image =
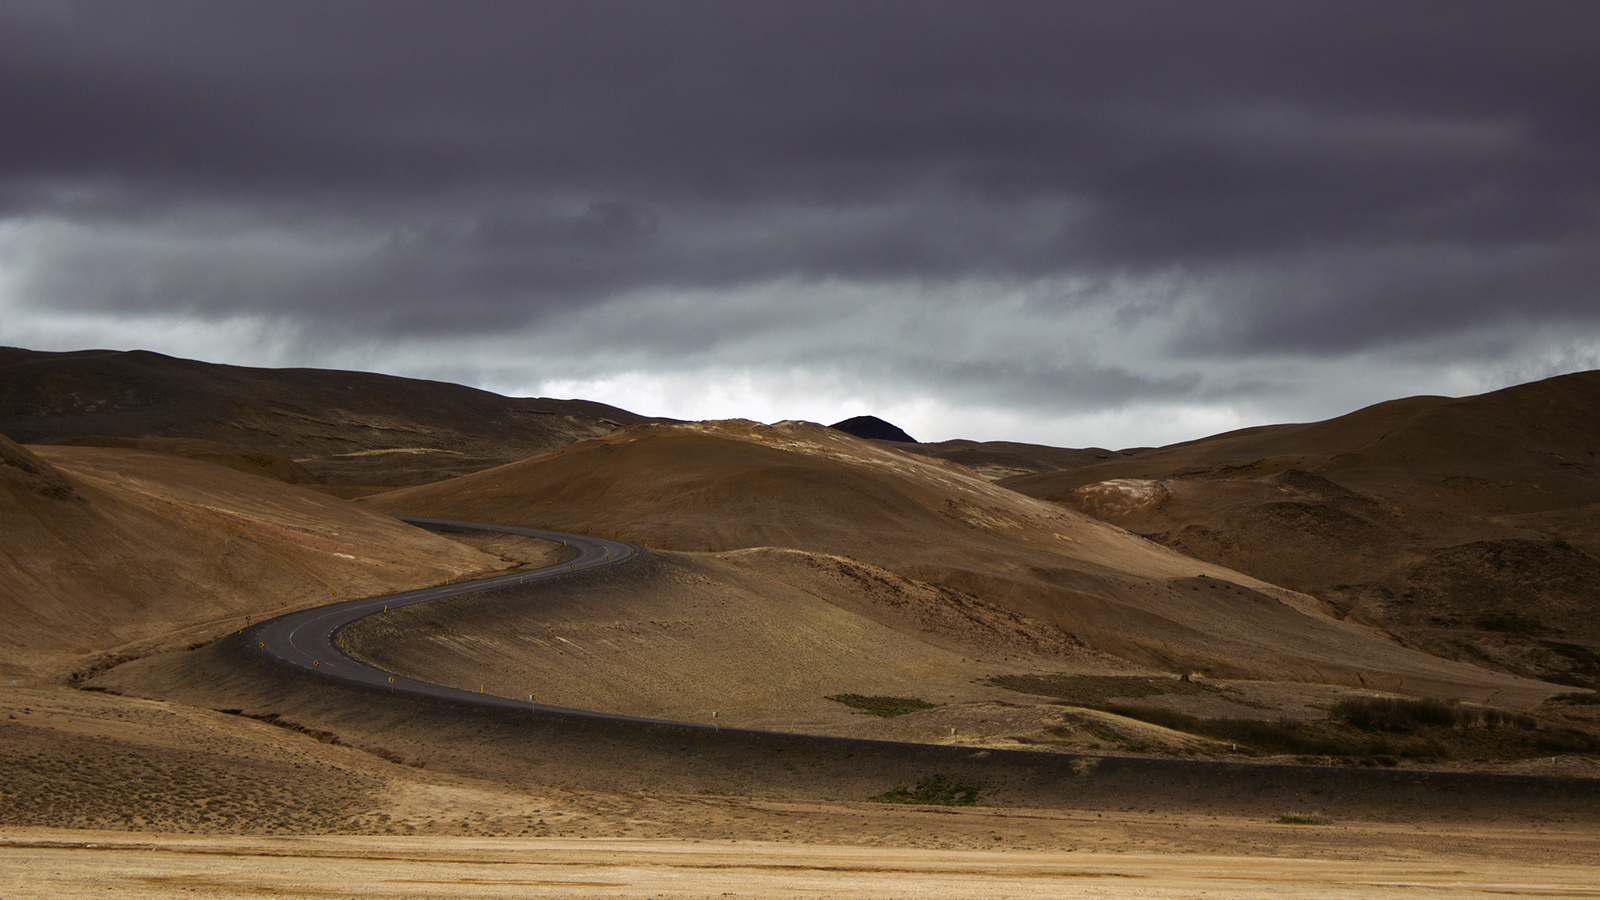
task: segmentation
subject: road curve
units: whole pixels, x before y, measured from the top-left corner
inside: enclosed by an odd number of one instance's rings
[[[572,574],[621,563],[635,557],[642,548],[621,541],[546,530],[427,518],[395,517],[407,523],[497,531],[564,542],[578,551],[574,558],[539,569],[382,596],[347,601],[287,614],[244,630],[250,645],[272,661],[324,677],[381,691],[456,702],[472,706],[557,714],[590,719],[777,737],[775,732],[580,710],[485,694],[416,680],[350,659],[334,647],[333,638],[339,627],[388,608]],[[1061,780],[1083,777],[1076,761],[1088,758],[1103,770],[1130,769],[1146,779],[1182,771],[1182,780],[1209,779],[1238,784],[1240,779],[1255,779],[1263,790],[1277,790],[1285,778],[1307,786],[1357,778],[1372,790],[1401,788],[1414,793],[1421,785],[1439,793],[1439,803],[1455,803],[1491,788],[1521,796],[1534,789],[1561,796],[1595,794],[1594,779],[1482,773],[1374,770],[1324,766],[1275,765],[1230,761],[1162,760],[1001,748],[980,751],[987,767],[1008,761],[1021,767],[1019,775],[1036,776],[1040,767],[1073,767],[1069,778],[1062,769]],[[790,733],[782,739],[861,748],[892,748],[915,751],[911,760],[921,773],[933,752],[950,767],[973,761],[970,747]],[[1102,766],[1109,759],[1117,766]]]
[[[418,517],[394,517],[410,524],[499,531],[564,543],[578,552],[572,559],[538,569],[392,594],[351,600],[289,613],[245,629],[246,641],[268,659],[327,678],[391,692],[500,708],[560,713],[618,721],[712,727],[567,708],[479,693],[417,680],[351,659],[335,647],[333,640],[338,629],[373,613],[426,601],[563,576],[622,563],[634,557],[642,548],[625,542],[579,534],[493,524]]]

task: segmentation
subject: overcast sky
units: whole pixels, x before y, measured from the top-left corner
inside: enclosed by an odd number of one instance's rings
[[[0,343],[37,349],[142,348],[215,362],[355,368],[455,381],[514,395],[585,397],[660,416],[833,420],[870,412],[927,441],[959,437],[1118,447],[1168,443],[1255,423],[1321,419],[1381,400],[1421,393],[1467,394],[1600,365],[1600,3],[1590,2],[863,2],[172,2],[0,2]]]

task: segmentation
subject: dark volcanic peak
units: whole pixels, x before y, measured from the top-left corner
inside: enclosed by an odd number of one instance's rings
[[[867,415],[850,418],[834,424],[828,427],[865,439],[881,440],[914,444],[918,442],[898,427],[874,416]]]

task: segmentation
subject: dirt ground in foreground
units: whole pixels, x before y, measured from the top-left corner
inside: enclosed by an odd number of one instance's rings
[[[1600,897],[1600,819],[1541,813],[1538,802],[1463,824],[1444,808],[1396,802],[1386,811],[1347,814],[1328,808],[1321,824],[1281,824],[1278,814],[1317,815],[1320,807],[1286,805],[1261,815],[1211,814],[1129,795],[1149,805],[1099,808],[949,807],[624,790],[585,790],[529,781],[513,784],[405,766],[265,722],[190,707],[59,688],[20,688],[6,690],[0,737],[9,740],[0,810],[8,818],[38,813],[36,825],[0,825],[0,898],[360,898],[817,897],[879,898],[1100,897]],[[186,749],[204,734],[208,747],[198,757]],[[81,822],[78,828],[42,827],[51,821]]]
[[[0,830],[0,894],[11,900],[203,896],[215,898],[577,898],[625,896],[663,898],[998,898],[1041,897],[1151,898],[1186,897],[1275,898],[1600,896],[1600,826],[1544,828],[1288,825],[1236,819],[962,810],[953,814],[993,830],[993,849],[943,850],[807,842],[803,835],[786,842],[732,840],[321,836],[315,837],[206,836],[27,829]],[[1016,849],[1046,835],[1072,838],[1049,849]]]

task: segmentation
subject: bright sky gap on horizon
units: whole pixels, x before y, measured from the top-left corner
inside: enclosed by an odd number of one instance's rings
[[[822,421],[876,414],[923,440],[963,438],[1119,448],[1170,443],[1255,424],[1323,419],[1383,400],[1418,394],[1468,395],[1600,365],[1600,4],[1577,2],[1276,3],[816,2],[557,3],[33,2],[0,4],[0,343],[40,350],[143,349],[226,364],[370,370],[467,384],[510,395],[590,398],[652,416]]]

